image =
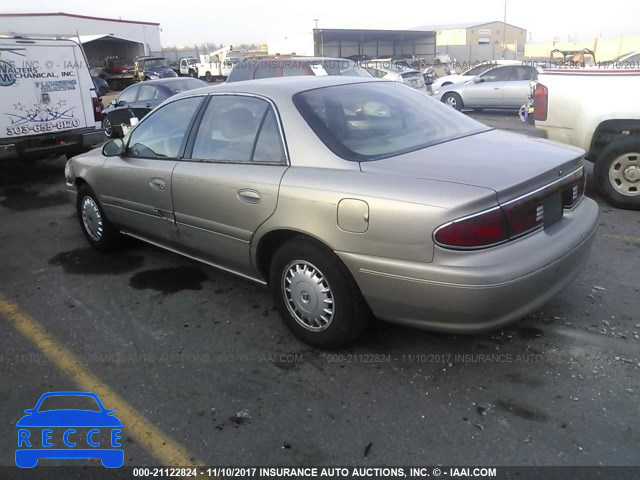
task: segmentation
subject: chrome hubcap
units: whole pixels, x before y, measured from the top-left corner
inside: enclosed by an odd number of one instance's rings
[[[453,108],[456,108],[457,102],[455,97],[451,96],[446,98],[446,105],[447,105]]]
[[[112,134],[112,127],[110,122],[106,117],[103,121],[103,128],[107,136],[111,136]]]
[[[303,260],[297,260],[290,263],[284,270],[282,278],[282,291],[285,302],[290,313],[301,326],[310,331],[319,332],[329,327],[334,317],[334,298],[330,287],[322,272],[313,265]]]
[[[609,170],[609,180],[614,189],[625,196],[636,196],[640,195],[640,153],[634,152],[629,152],[618,157],[613,161]]]
[[[81,204],[81,217],[85,230],[91,239],[98,242],[101,238],[103,233],[103,222],[97,203],[90,197],[84,197]]]

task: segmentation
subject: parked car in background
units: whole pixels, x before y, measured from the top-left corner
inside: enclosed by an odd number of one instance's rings
[[[162,57],[146,56],[141,57],[136,57],[134,64],[134,81],[141,81],[154,80],[164,78],[173,78],[178,76],[174,70],[170,68],[166,59]]]
[[[603,62],[599,62],[598,65],[602,67],[603,66],[607,68],[621,68],[636,69],[640,69],[640,52],[629,52],[619,56],[611,60]]]
[[[438,94],[433,95],[447,105],[458,110],[465,108],[481,109],[486,108],[499,108],[518,109],[527,102],[531,91],[531,82],[537,79],[539,71],[535,67],[519,65],[505,65],[495,67],[484,72],[463,83],[449,85],[440,89]]]
[[[308,76],[347,76],[368,77],[372,76],[352,60],[339,58],[321,57],[281,57],[259,57],[247,58],[234,67],[227,80],[228,83],[247,80],[277,77]]]
[[[483,62],[468,69],[459,74],[455,73],[437,78],[432,85],[432,90],[433,94],[438,94],[441,88],[448,85],[460,83],[463,83],[488,70],[497,66],[504,65],[523,65],[523,61],[511,60],[493,60],[491,61]]]
[[[111,89],[108,84],[103,78],[94,76],[92,79],[94,85],[96,89],[96,92],[98,92],[100,97],[104,95],[105,95],[111,91]]]
[[[451,332],[475,332],[498,328],[534,312],[571,282],[585,264],[598,222],[598,204],[583,196],[585,181],[581,149],[491,129],[398,82],[369,78],[308,76],[230,83],[175,95],[147,116],[123,140],[113,139],[99,150],[71,159],[66,166],[66,188],[78,212],[80,227],[89,244],[102,252],[115,247],[123,233],[269,286],[285,324],[302,340],[316,347],[335,348],[357,339],[373,314],[380,319],[418,327]]]
[[[411,87],[426,93],[427,91],[424,77],[422,73],[411,68],[401,65],[390,59],[376,59],[371,61],[361,62],[361,67],[374,77],[387,79],[403,83]]]
[[[192,78],[173,78],[169,79],[154,80],[134,85],[127,88],[102,111],[102,126],[107,137],[112,138],[122,137],[128,129],[166,99],[181,92],[203,87],[207,85],[204,81]]]
[[[546,69],[539,75],[534,94],[534,113],[535,125],[543,131],[549,139],[580,147],[586,152],[586,159],[594,163],[594,178],[599,191],[609,203],[620,208],[640,210],[640,92],[637,87],[640,83],[640,74],[637,69],[630,70],[617,67],[613,69],[590,69],[586,71],[570,69]]]
[[[451,59],[449,55],[447,53],[439,51],[436,51],[434,62],[436,65],[443,64],[447,64],[451,63]]]
[[[26,161],[49,157],[56,158],[64,154],[71,156],[91,149],[93,145],[105,139],[100,127],[101,109],[100,101],[90,75],[82,47],[73,40],[20,37],[0,37],[0,50],[2,54],[0,61],[0,160],[17,159]]]

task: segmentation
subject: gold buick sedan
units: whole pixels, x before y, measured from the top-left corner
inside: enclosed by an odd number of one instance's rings
[[[99,149],[70,159],[65,170],[67,189],[78,212],[81,228],[89,244],[103,252],[114,248],[127,235],[269,286],[284,322],[301,340],[320,348],[336,348],[357,339],[373,316],[391,322],[447,332],[477,332],[497,328],[535,311],[572,281],[587,260],[599,216],[597,204],[584,196],[583,150],[492,129],[399,82],[353,77],[294,77],[241,82],[193,90],[172,97],[148,114],[125,138],[112,140]]]

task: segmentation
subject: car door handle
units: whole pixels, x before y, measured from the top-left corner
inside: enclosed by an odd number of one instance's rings
[[[494,87],[494,90],[500,90],[500,87]]]
[[[162,191],[165,190],[166,186],[166,181],[161,178],[155,177],[150,180],[149,184],[150,184],[151,188]]]
[[[260,193],[255,190],[251,189],[240,189],[237,194],[238,198],[242,201],[247,203],[256,204],[260,202],[261,198]]]

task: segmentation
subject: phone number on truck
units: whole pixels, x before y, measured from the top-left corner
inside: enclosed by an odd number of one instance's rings
[[[61,120],[56,122],[42,123],[35,123],[33,124],[16,126],[7,128],[7,136],[25,135],[31,133],[47,133],[56,130],[60,130],[77,127],[81,124],[77,118],[72,120]]]

